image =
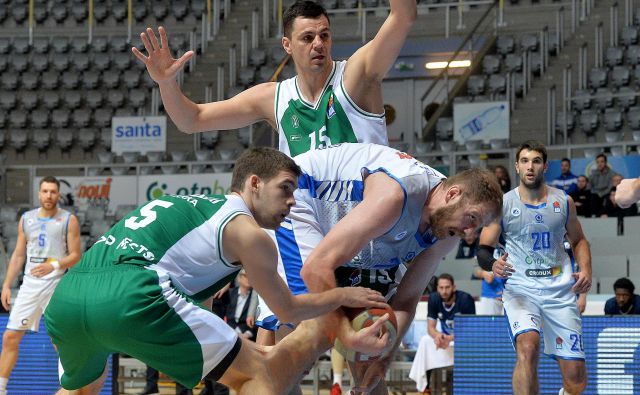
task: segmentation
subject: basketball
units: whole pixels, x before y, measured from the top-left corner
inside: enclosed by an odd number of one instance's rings
[[[380,355],[375,356],[371,356],[346,348],[339,339],[336,339],[334,346],[339,353],[344,356],[346,360],[353,362],[359,362],[374,361],[380,358],[388,355],[396,341],[397,333],[397,320],[392,308],[376,308],[364,309],[344,308],[345,313],[350,320],[352,327],[356,332],[362,329],[370,326],[381,317],[385,314],[389,313],[389,319],[381,329],[383,333],[389,333],[389,340],[388,345]]]

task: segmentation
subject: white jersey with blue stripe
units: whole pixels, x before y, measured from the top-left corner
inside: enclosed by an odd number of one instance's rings
[[[323,234],[327,234],[334,225],[363,200],[364,180],[368,175],[378,172],[383,172],[398,182],[402,189],[405,197],[401,215],[391,229],[381,236],[373,240],[345,266],[367,269],[384,269],[391,268],[412,260],[415,256],[435,243],[437,239],[429,229],[420,235],[419,228],[424,206],[429,194],[446,176],[404,153],[389,147],[372,144],[353,143],[337,145],[297,156],[295,160],[304,172],[299,178],[299,188],[295,194],[297,203],[289,216],[296,218],[296,210],[312,211]]]
[[[516,188],[505,194],[503,200],[502,234],[505,240],[505,249],[508,254],[507,261],[514,266],[515,272],[507,281],[506,287],[519,286],[536,289],[556,290],[572,286],[574,282],[572,275],[574,271],[574,262],[571,255],[565,249],[566,226],[569,214],[568,197],[562,190],[547,186],[547,201],[537,206],[523,203]]]

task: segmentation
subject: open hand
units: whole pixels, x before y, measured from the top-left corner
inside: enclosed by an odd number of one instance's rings
[[[158,40],[152,28],[147,28],[145,32],[141,33],[140,37],[149,56],[146,56],[133,46],[132,50],[133,54],[144,63],[152,79],[158,83],[170,80],[174,80],[177,74],[194,55],[194,51],[188,51],[178,59],[173,58],[171,54],[165,29],[159,26],[158,30],[160,37],[160,43]]]

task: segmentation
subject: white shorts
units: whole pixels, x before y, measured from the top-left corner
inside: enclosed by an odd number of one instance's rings
[[[481,296],[478,304],[477,313],[479,315],[503,315],[503,304],[502,300],[494,297],[483,297]]]
[[[25,331],[38,332],[40,320],[61,277],[57,277],[52,279],[46,279],[36,278],[26,275],[11,308],[9,319],[6,329],[21,331]]]
[[[585,355],[583,343],[581,319],[577,304],[577,296],[568,289],[559,291],[537,290],[517,286],[511,287],[507,282],[503,294],[503,303],[509,326],[511,338],[515,348],[516,337],[524,332],[535,331],[542,334],[544,342],[544,353],[554,359],[585,360]]]

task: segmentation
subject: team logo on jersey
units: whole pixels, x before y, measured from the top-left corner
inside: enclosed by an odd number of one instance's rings
[[[328,101],[327,116],[330,120],[336,113],[336,112],[334,108],[334,97],[332,93]]]
[[[29,324],[29,319],[27,318],[25,318],[21,320],[21,325],[24,326],[28,326]]]
[[[563,346],[563,339],[561,337],[557,337],[555,343],[556,343],[555,345],[556,349],[561,350]]]
[[[543,216],[540,214],[536,214],[535,217],[536,222],[541,223],[543,223]]]
[[[362,279],[362,273],[361,269],[357,269],[353,271],[349,277],[349,278],[351,281],[351,286],[356,286],[361,283]]]
[[[403,232],[397,234],[394,238],[394,239],[398,241],[403,239],[407,234],[408,233],[407,231],[403,231]]]
[[[299,126],[299,118],[295,114],[291,116],[291,121],[293,128],[298,128]]]
[[[520,327],[518,326],[520,326],[518,321],[515,321],[513,324],[513,329],[516,330]]]
[[[558,201],[554,201],[553,205],[554,213],[559,213],[561,212],[560,207],[560,203]]]
[[[521,212],[519,208],[516,207],[511,210],[511,215],[515,217],[516,217],[520,216]]]

